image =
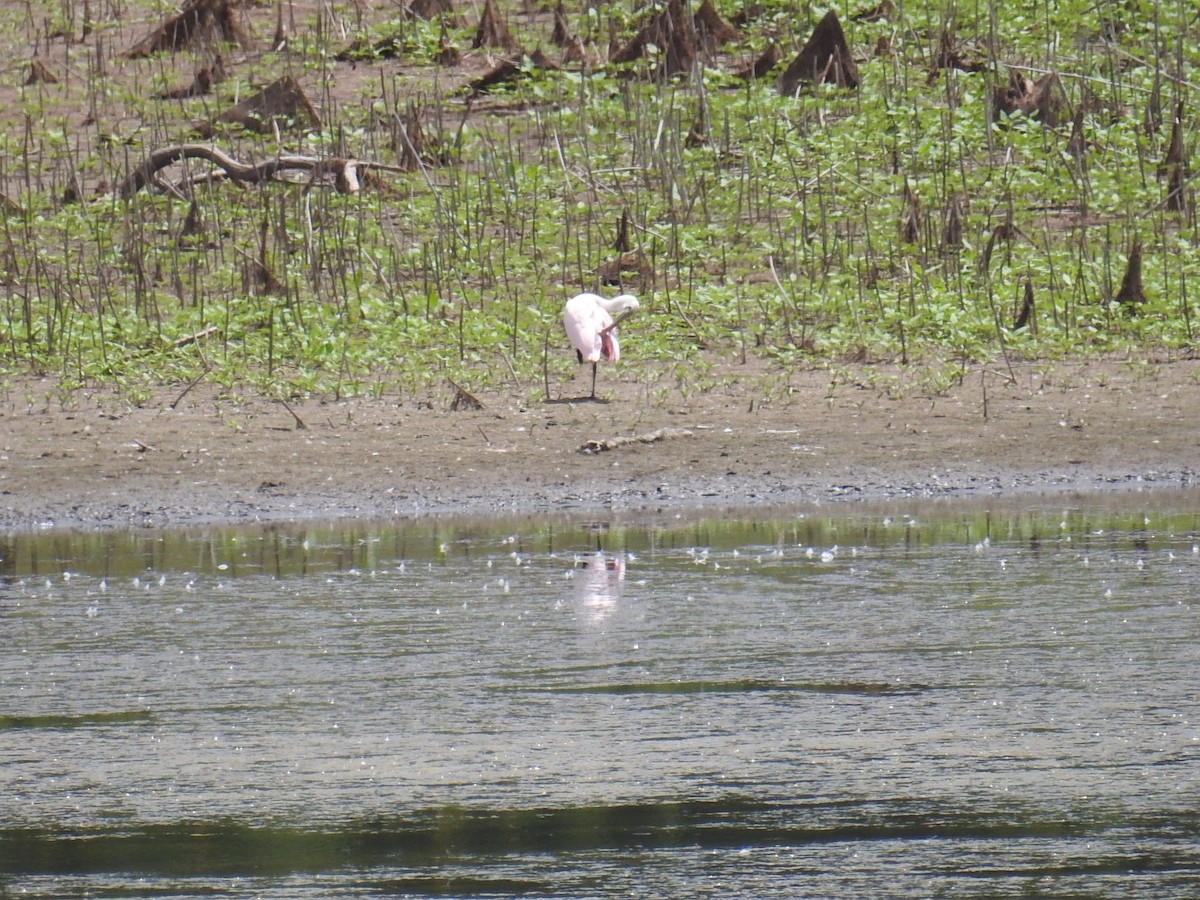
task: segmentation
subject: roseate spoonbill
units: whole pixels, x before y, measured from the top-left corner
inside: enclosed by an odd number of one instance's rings
[[[616,328],[618,324],[641,307],[633,295],[623,294],[609,300],[592,293],[582,293],[567,301],[564,311],[564,326],[580,362],[592,362],[592,384],[591,399],[596,399],[595,386],[597,365],[601,358],[614,363],[619,360],[619,347]]]

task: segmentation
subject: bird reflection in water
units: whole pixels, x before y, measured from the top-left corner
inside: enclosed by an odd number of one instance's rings
[[[601,551],[591,556],[580,556],[576,558],[573,574],[575,602],[582,613],[593,622],[600,622],[615,610],[621,597],[626,571],[626,558],[619,556],[609,556]]]

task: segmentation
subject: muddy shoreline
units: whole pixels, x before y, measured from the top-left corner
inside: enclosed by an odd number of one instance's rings
[[[721,387],[700,394],[660,389],[652,396],[631,379],[611,382],[605,404],[571,400],[583,382],[563,385],[551,402],[529,399],[529,391],[480,394],[483,410],[450,411],[450,394],[281,403],[231,397],[200,387],[179,401],[177,388],[134,406],[109,390],[62,392],[48,379],[8,384],[0,417],[0,531],[117,529],[340,519],[408,519],[431,516],[536,516],[551,513],[630,519],[671,513],[788,508],[819,504],[940,498],[1060,496],[1129,490],[1171,491],[1200,484],[1200,431],[1194,423],[1200,371],[1197,361],[1144,364],[1106,362],[1026,366],[1018,371],[981,367],[951,389],[933,395],[904,380],[911,372],[864,368],[853,373],[813,370],[789,374],[785,388],[764,392],[762,373],[732,370]]]

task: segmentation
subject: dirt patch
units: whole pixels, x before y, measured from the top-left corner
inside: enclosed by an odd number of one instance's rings
[[[172,408],[178,388],[136,407],[105,391],[60,395],[52,381],[28,380],[8,384],[0,417],[0,529],[116,528],[339,517],[378,518],[449,514],[527,514],[575,511],[588,514],[791,506],[817,502],[920,496],[964,496],[1194,485],[1200,468],[1200,437],[1194,417],[1200,386],[1200,362],[1130,363],[1108,362],[975,368],[957,386],[933,396],[914,387],[915,372],[871,367],[838,374],[815,370],[777,376],[786,387],[763,396],[761,374],[735,369],[718,374],[725,386],[696,394],[647,390],[626,370],[624,382],[607,372],[608,403],[528,401],[528,392],[480,395],[484,409],[449,411],[453,390],[427,400],[385,398],[283,404],[223,399],[216,389],[197,387]],[[568,397],[591,377],[582,371],[575,384],[562,386]]]

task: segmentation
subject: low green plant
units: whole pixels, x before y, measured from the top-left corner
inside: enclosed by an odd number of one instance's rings
[[[154,148],[184,140],[193,121],[212,116],[216,99],[166,105],[143,88],[176,83],[162,61],[97,60],[68,91],[98,111],[83,131],[49,90],[26,88],[0,142],[0,181],[14,204],[0,222],[0,363],[7,372],[53,372],[67,384],[114,384],[141,398],[152,385],[201,379],[270,397],[420,391],[444,378],[479,389],[541,391],[545,377],[563,383],[574,369],[557,325],[563,301],[580,290],[633,290],[646,312],[623,327],[627,361],[657,404],[656,372],[669,371],[685,394],[721,388],[713,363],[759,359],[778,372],[853,359],[925,366],[924,390],[948,390],[972,362],[1111,353],[1186,352],[1196,342],[1198,251],[1192,214],[1168,209],[1160,165],[1169,147],[1172,112],[1198,61],[1185,18],[1164,9],[1151,30],[1126,10],[1017,2],[997,17],[986,7],[955,10],[954,38],[995,48],[981,71],[929,70],[944,24],[941,10],[903,8],[895,22],[845,23],[854,49],[890,48],[862,62],[857,92],[822,86],[782,98],[771,80],[734,80],[728,58],[710,59],[672,82],[653,78],[654,59],[623,67],[568,64],[556,71],[523,58],[520,77],[472,99],[432,62],[447,44],[461,48],[475,74],[491,52],[470,50],[470,29],[384,15],[361,6],[328,8],[299,25],[287,52],[256,57],[218,90],[225,103],[285,65],[322,96],[323,126],[308,133],[218,132],[221,148],[244,161],[290,153],[370,159],[392,167],[357,195],[339,195],[316,183],[187,183],[181,197],[148,190],[117,200],[109,191]],[[1011,75],[1057,72],[1062,86],[1063,122],[994,113],[991,96]],[[807,33],[790,8],[769,3],[744,29],[733,53],[743,55],[774,39],[793,53]],[[632,2],[567,13],[580,35],[606,41],[608,26],[630,35],[643,14]],[[1143,248],[1144,303],[1122,306],[1114,301],[1135,238]],[[1026,280],[1034,287],[1036,327],[1016,328],[1014,310]],[[530,18],[513,17],[523,47],[540,42]],[[1072,150],[1070,112],[1079,110],[1084,150]],[[411,117],[418,115],[424,153],[412,157]],[[958,239],[946,239],[951,208],[958,210]],[[78,180],[89,188],[68,202],[64,189]],[[1156,95],[1162,124],[1146,129]],[[1113,33],[1113,15],[1133,20]],[[42,28],[29,17],[17,30]]]

